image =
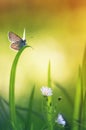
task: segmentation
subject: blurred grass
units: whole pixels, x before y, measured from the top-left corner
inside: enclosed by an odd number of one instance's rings
[[[83,102],[82,107],[82,119],[81,117],[82,120],[81,121],[83,122],[83,126],[85,126],[85,128],[82,129],[85,130],[86,129],[85,121],[86,123],[86,44],[85,46],[83,58],[82,65],[82,88],[83,86],[82,93],[82,104]]]
[[[27,117],[25,123],[25,130],[30,130],[34,128],[34,125],[32,121],[32,111],[31,113],[32,110],[34,98],[35,86],[34,86],[32,90],[31,97],[30,95],[30,100],[28,106],[28,110],[29,110],[27,114]]]
[[[85,130],[86,128],[86,123],[85,125],[86,119],[86,48],[85,46],[84,52],[82,64],[82,67],[79,68],[79,75],[76,88],[76,93],[74,106],[74,110],[73,121],[79,122],[75,124],[74,124],[72,128],[72,130],[83,130],[81,129]]]
[[[49,130],[53,130],[53,116],[52,118],[53,113],[52,115],[53,110],[53,106],[51,105],[53,105],[52,100],[52,96],[48,96],[47,99],[48,99],[47,104],[47,114],[48,128]],[[52,91],[51,77],[51,62],[49,60],[48,67],[48,87],[51,88]]]
[[[81,118],[82,114],[83,101],[83,97],[82,93],[83,95],[82,91],[83,93],[82,88],[82,82],[81,73],[81,69],[79,69],[79,74],[77,83],[76,88],[76,92],[74,105],[73,118],[73,122],[75,121],[79,121],[80,124],[81,122],[81,120],[82,116]],[[73,123],[72,129],[73,130],[80,130],[80,126],[76,124]]]

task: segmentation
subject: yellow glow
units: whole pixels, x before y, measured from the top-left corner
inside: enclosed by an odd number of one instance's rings
[[[60,44],[56,42],[54,38],[48,38],[46,39],[45,37],[45,40],[41,39],[40,41],[39,39],[39,44],[37,40],[35,44],[34,42],[34,48],[31,53],[32,54],[28,57],[27,53],[26,55],[27,55],[26,57],[27,67],[23,67],[26,68],[28,68],[28,73],[33,75],[32,78],[36,81],[40,81],[38,82],[42,81],[40,82],[47,80],[47,75],[48,65],[49,59],[51,63],[51,75],[53,80],[64,81],[67,79],[70,73],[67,61],[67,58],[62,46],[58,45]],[[27,63],[27,58],[28,60],[28,61]],[[28,67],[29,65],[29,69]]]
[[[71,50],[70,48],[71,53],[69,56],[69,48],[68,50],[68,54],[64,46],[69,46],[63,44],[63,45],[55,40],[55,38],[48,37],[44,39],[42,38],[41,38],[37,40],[34,40],[32,45],[33,49],[30,48],[25,50],[21,56],[18,63],[16,77],[15,91],[17,100],[22,94],[22,96],[29,95],[27,94],[31,92],[31,86],[35,84],[40,86],[41,85],[47,85],[47,77],[48,63],[50,59],[51,65],[51,79],[54,81],[62,82],[66,82],[70,80],[71,76],[75,70],[77,66],[78,69],[79,60],[77,55],[80,54],[81,56],[81,45],[77,50],[77,46],[71,46]],[[2,71],[0,72],[1,78],[0,84],[3,85],[0,87],[0,91],[7,97],[8,97],[9,91],[9,79],[11,66],[15,55],[14,52],[11,51],[12,54],[8,58],[8,60],[3,54],[2,63],[1,69]],[[78,53],[77,51],[79,50],[80,47],[80,51]],[[2,76],[4,73],[4,79]],[[6,67],[6,69],[2,69]],[[77,53],[75,54],[76,51]],[[79,58],[81,57],[80,55]],[[75,48],[75,52],[74,50]],[[13,53],[14,55],[12,55]]]
[[[31,88],[29,84],[30,84],[31,81],[33,85],[35,82],[37,86],[38,83],[39,84],[46,85],[47,79],[47,75],[48,65],[49,59],[51,63],[51,76],[52,80],[60,81],[64,81],[68,78],[69,74],[69,70],[66,59],[66,56],[62,49],[59,45],[58,43],[56,46],[56,42],[53,38],[49,38],[44,40],[39,41],[40,43],[40,44],[36,41],[38,43],[34,43],[34,49],[30,49],[28,52],[28,49],[24,52],[20,59],[17,70],[16,87],[16,96],[19,97],[19,96],[24,94],[28,92],[30,92]],[[26,88],[25,84],[28,80],[28,88]]]

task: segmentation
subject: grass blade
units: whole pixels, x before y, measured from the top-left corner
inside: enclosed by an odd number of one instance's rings
[[[12,65],[10,76],[9,89],[9,100],[10,112],[10,116],[13,129],[16,130],[17,129],[16,126],[17,122],[16,121],[16,116],[15,103],[15,82],[16,70],[18,61],[20,56],[25,48],[29,47],[30,46],[26,46],[22,47],[18,52],[17,55],[16,55]]]
[[[48,69],[48,87],[51,87],[51,67],[50,62],[49,60]],[[48,105],[47,103],[48,107],[49,107],[52,101],[52,96],[49,96],[48,99]]]
[[[53,130],[52,116],[52,96],[48,96],[47,99],[48,97],[47,106],[47,117],[49,126],[49,130]],[[49,60],[48,69],[48,87],[51,87],[51,65]]]
[[[73,122],[76,121],[81,122],[81,118],[82,108],[83,105],[82,102],[83,104],[82,99],[82,85],[81,78],[82,80],[81,75],[81,71],[79,68],[79,74],[76,88],[76,93],[75,98],[74,109],[73,118]],[[73,123],[73,125],[72,130],[80,130],[80,125],[78,125]]]
[[[85,46],[84,56],[83,56],[82,69],[82,74],[83,86],[83,98],[84,98],[86,91],[86,48]]]
[[[30,98],[29,104],[28,107],[28,111],[26,120],[25,125],[25,130],[31,130],[33,128],[32,125],[33,127],[32,122],[32,118],[31,120],[32,112],[32,108],[34,96],[35,86],[34,86],[32,90],[32,92]]]
[[[83,104],[82,117],[82,121],[84,126],[86,127],[85,123],[86,125],[86,45],[85,47],[83,59],[82,66],[82,80],[83,94]],[[84,129],[83,128],[83,130],[84,130]]]

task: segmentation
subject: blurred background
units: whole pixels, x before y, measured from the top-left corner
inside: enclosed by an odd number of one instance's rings
[[[10,0],[4,1],[6,0],[1,0],[0,3],[0,95],[6,99],[7,101],[9,97],[9,86],[10,72],[12,64],[12,63],[17,52],[11,49],[10,48],[10,43],[8,40],[8,32],[11,31],[15,32],[17,34],[22,37],[24,28],[26,29],[26,36],[27,44],[31,46],[32,46],[33,49],[30,48],[25,50],[21,56],[18,64],[16,76],[16,85],[15,83],[16,91],[15,89],[16,97],[16,101],[20,101],[21,105],[23,103],[25,104],[27,98],[31,92],[32,88],[32,87],[35,83],[36,89],[36,98],[37,98],[39,92],[40,95],[40,87],[44,85],[47,85],[47,75],[48,63],[50,59],[51,65],[51,77],[52,81],[56,81],[63,85],[67,89],[71,95],[72,96],[71,90],[74,91],[74,86],[76,82],[78,73],[78,68],[82,61],[83,54],[86,41],[86,1],[84,0],[42,0]],[[20,99],[22,98],[23,100]]]

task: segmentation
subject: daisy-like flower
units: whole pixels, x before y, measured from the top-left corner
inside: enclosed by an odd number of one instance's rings
[[[52,94],[52,89],[46,86],[44,86],[40,89],[41,91],[43,96],[51,96]]]
[[[58,116],[56,120],[54,121],[57,123],[63,126],[63,128],[66,124],[66,122],[61,114],[58,114]]]

